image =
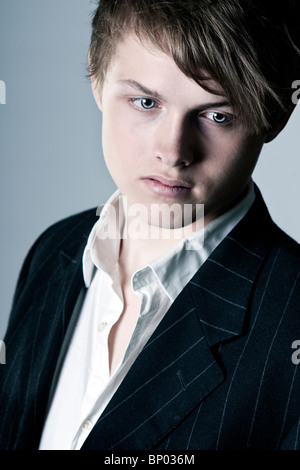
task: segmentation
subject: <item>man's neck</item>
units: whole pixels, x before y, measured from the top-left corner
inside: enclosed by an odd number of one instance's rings
[[[148,265],[148,264],[166,253],[183,239],[202,228],[203,222],[199,221],[185,227],[173,229],[151,226],[143,222],[131,219],[126,220],[120,245],[119,260],[119,265],[124,274],[126,270],[126,277],[131,276],[137,271]],[[133,227],[138,228],[134,234]]]

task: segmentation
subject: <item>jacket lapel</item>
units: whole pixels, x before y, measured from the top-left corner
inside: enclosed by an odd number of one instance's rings
[[[82,449],[148,449],[154,447],[173,429],[210,393],[223,382],[224,376],[211,349],[214,345],[238,336],[246,330],[246,312],[255,279],[270,247],[270,229],[272,223],[259,193],[256,202],[245,218],[216,249],[177,298],[135,362],[85,442]],[[260,236],[265,231],[269,236]]]
[[[230,236],[225,239],[222,244],[211,256],[203,266],[196,274],[194,278],[190,283],[191,292],[198,312],[199,318],[210,346],[230,339],[242,333],[245,322],[245,316],[247,309],[254,282],[261,265],[263,261],[263,257],[243,246]]]

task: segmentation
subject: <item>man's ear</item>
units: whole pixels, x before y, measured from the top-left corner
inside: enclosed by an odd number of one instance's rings
[[[91,76],[91,84],[93,95],[97,105],[102,112],[102,105],[101,92],[99,84],[97,79],[93,76]]]
[[[275,139],[284,128],[286,125],[291,115],[295,108],[295,105],[291,105],[289,109],[285,112],[279,122],[266,134],[265,143],[268,143]]]
[[[102,112],[102,106],[101,93],[98,80],[97,79],[93,73],[92,73],[90,64],[91,64],[90,56],[90,52],[89,50],[88,59],[90,72],[91,84],[93,95],[97,105]]]

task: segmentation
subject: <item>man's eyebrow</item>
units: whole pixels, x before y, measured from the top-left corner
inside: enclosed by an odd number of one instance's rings
[[[229,104],[228,100],[223,100],[221,101],[212,102],[210,103],[206,103],[197,107],[197,111],[199,112],[210,109],[226,107],[231,107],[230,102]]]
[[[154,90],[151,90],[134,80],[128,79],[126,80],[120,80],[119,79],[118,84],[124,85],[128,85],[138,91],[144,94],[145,95],[147,95],[157,99],[158,100],[162,101],[164,100],[163,96]]]
[[[119,80],[117,83],[121,85],[127,85],[144,94],[145,95],[150,96],[160,101],[166,101],[163,96],[156,91],[155,90],[151,90],[138,82],[134,80],[130,79],[125,79],[123,80]],[[223,100],[210,103],[206,103],[195,107],[199,113],[200,112],[208,109],[225,107],[227,106],[231,106],[227,99],[223,99]]]

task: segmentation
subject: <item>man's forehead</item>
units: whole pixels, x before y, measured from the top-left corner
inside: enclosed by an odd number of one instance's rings
[[[161,66],[171,61],[176,69],[181,70],[170,53],[165,52],[165,50],[155,45],[146,37],[138,38],[134,33],[129,33],[123,36],[116,46],[115,52],[111,60],[110,66],[118,68],[129,66],[132,64],[136,67],[141,69],[149,64],[149,58],[154,57],[159,58]],[[199,66],[199,70],[190,74],[183,72],[183,73],[187,78],[196,82],[200,86],[206,89],[213,94],[224,97],[225,93],[223,87],[204,70],[200,63]],[[145,62],[141,61],[141,59],[145,58]],[[196,68],[194,65],[194,71]]]

